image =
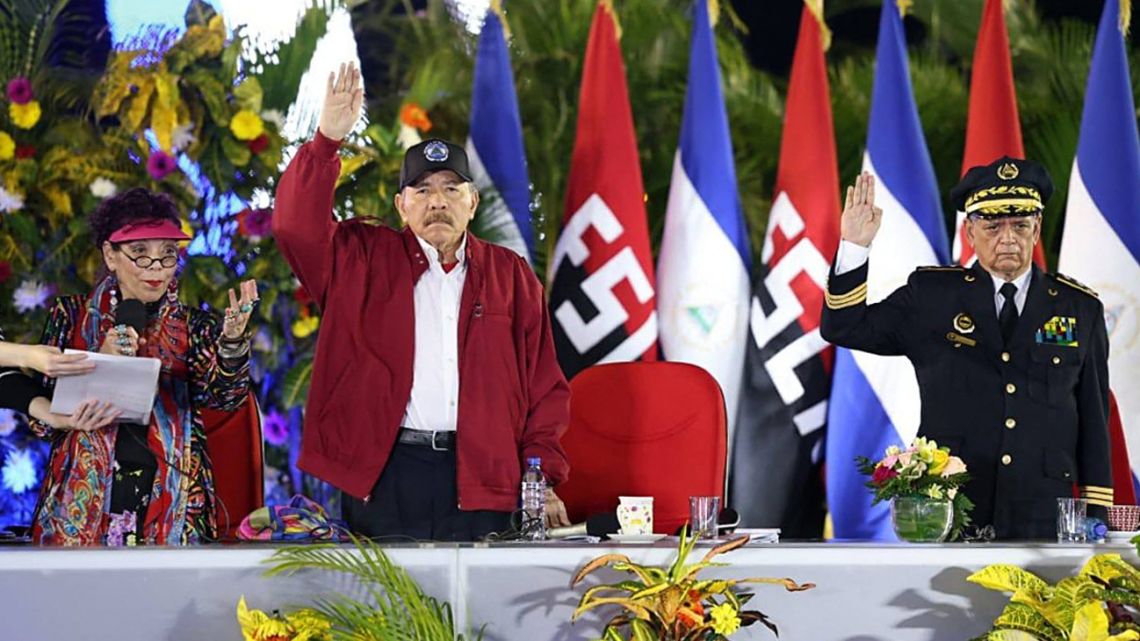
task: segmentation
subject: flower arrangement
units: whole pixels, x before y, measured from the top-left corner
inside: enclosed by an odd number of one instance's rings
[[[969,512],[974,505],[965,494],[958,490],[970,480],[965,463],[959,457],[951,455],[948,447],[940,447],[935,441],[918,436],[907,450],[903,450],[896,446],[888,447],[883,458],[877,462],[864,456],[856,459],[860,471],[870,477],[865,485],[874,492],[874,503],[900,498],[923,498],[938,501],[950,501],[953,509],[953,522],[950,532],[951,540],[958,538],[970,521]]]
[[[992,630],[972,641],[1135,641],[1140,639],[1140,572],[1116,554],[1100,554],[1090,559],[1076,576],[1063,579],[1053,586],[1035,575],[1013,565],[997,564],[989,566],[971,575],[967,580],[989,589],[1012,594],[1011,600],[994,622]]]
[[[688,535],[687,528],[682,531],[677,558],[667,570],[639,565],[622,554],[607,554],[594,559],[581,568],[571,582],[571,587],[578,585],[589,575],[605,566],[629,574],[633,577],[617,583],[592,586],[584,593],[573,615],[573,620],[596,607],[615,605],[623,610],[606,622],[602,641],[621,641],[625,639],[640,641],[723,641],[740,628],[759,622],[778,635],[776,625],[761,611],[743,609],[754,594],[739,589],[741,585],[762,583],[782,585],[789,591],[802,591],[815,587],[812,583],[799,584],[788,578],[697,579],[698,572],[708,567],[727,565],[711,561],[717,556],[741,547],[748,541],[748,537],[739,537],[710,549],[699,563],[687,565],[686,561],[699,537]]]
[[[288,614],[283,614],[276,610],[269,614],[259,610],[248,608],[243,596],[237,606],[237,619],[242,632],[244,641],[325,641],[330,638],[329,633],[331,626],[328,620],[312,609],[304,608]]]

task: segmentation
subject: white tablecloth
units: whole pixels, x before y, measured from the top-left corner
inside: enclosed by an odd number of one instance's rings
[[[176,549],[49,549],[0,547],[0,641],[70,641],[90,639],[204,641],[241,640],[234,613],[238,598],[244,594],[250,607],[267,610],[305,604],[314,596],[332,590],[352,592],[355,588],[341,577],[311,573],[289,577],[262,577],[272,547],[236,546]],[[1133,563],[1140,562],[1131,546],[787,544],[749,546],[720,558],[733,566],[708,572],[713,577],[777,576],[817,584],[815,590],[788,594],[782,587],[760,585],[751,604],[773,617],[784,641],[962,641],[984,632],[1006,602],[1006,597],[965,582],[967,575],[986,565],[1000,562],[1020,565],[1053,582],[1076,571],[1093,553],[1117,552]],[[673,560],[673,545],[664,542],[651,546],[518,545],[389,547],[385,549],[433,596],[451,601],[460,625],[476,627],[485,623],[487,641],[561,641],[598,639],[600,617],[586,618],[572,625],[568,619],[583,589],[570,590],[569,579],[586,560],[610,551],[620,551],[641,562],[664,565]],[[772,639],[763,626],[753,626],[733,639]]]

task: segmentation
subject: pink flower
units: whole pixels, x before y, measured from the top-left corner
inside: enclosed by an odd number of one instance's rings
[[[903,452],[898,455],[898,463],[900,467],[905,468],[911,464],[911,460],[914,455],[914,452],[910,450]]]
[[[273,211],[271,208],[251,209],[247,208],[237,215],[238,229],[239,233],[245,236],[258,238],[270,235],[272,228],[272,215]]]
[[[880,460],[879,466],[889,468],[893,468],[898,461],[899,455],[896,454],[885,457],[881,462]]]
[[[163,151],[159,150],[152,153],[147,163],[147,168],[148,172],[153,179],[157,181],[162,180],[176,169],[176,163],[173,157]]]
[[[274,410],[265,415],[263,427],[263,432],[265,440],[272,445],[277,446],[282,446],[287,442],[290,431],[289,423],[287,418],[275,410]]]
[[[876,485],[881,485],[898,476],[898,473],[889,467],[885,467],[881,466],[876,467],[871,478],[871,482]]]
[[[966,466],[960,458],[952,455],[948,460],[941,473],[941,476],[946,477],[961,473],[966,472]]]
[[[25,104],[31,101],[34,97],[31,82],[26,78],[21,76],[14,78],[7,83],[7,97],[12,103],[19,104]]]

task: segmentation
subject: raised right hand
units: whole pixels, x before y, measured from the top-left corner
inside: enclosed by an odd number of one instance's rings
[[[868,172],[864,172],[857,177],[854,185],[847,188],[844,209],[841,216],[841,239],[869,248],[881,225],[882,209],[874,206],[874,177]]]
[[[319,121],[319,131],[325,136],[333,140],[341,140],[351,132],[359,118],[363,99],[363,90],[360,84],[360,73],[352,62],[347,65],[341,63],[338,73],[330,72],[327,83],[326,94]]]

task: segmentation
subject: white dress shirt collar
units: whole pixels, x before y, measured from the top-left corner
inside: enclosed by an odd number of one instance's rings
[[[424,253],[428,257],[429,265],[434,265],[441,268],[440,252],[420,236],[413,234],[420,245]],[[465,265],[466,261],[466,252],[467,234],[465,232],[456,252],[457,261],[461,267]]]
[[[1026,272],[1012,281],[1007,281],[1003,278],[992,273],[990,273],[993,283],[996,306],[999,314],[1004,301],[1000,288],[1007,282],[1012,282],[1017,288],[1014,297],[1014,301],[1017,307],[1019,314],[1023,311],[1033,271],[1032,265]]]

